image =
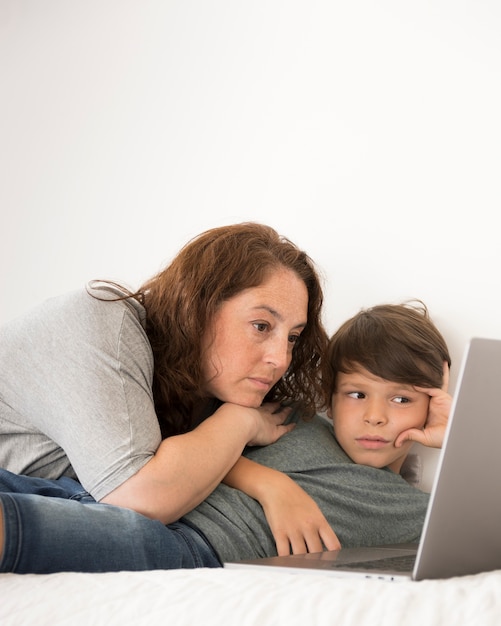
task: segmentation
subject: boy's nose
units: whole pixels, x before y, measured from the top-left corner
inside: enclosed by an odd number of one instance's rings
[[[371,425],[381,425],[385,423],[386,422],[385,418],[379,415],[369,414],[371,415],[366,416],[364,419],[365,422]]]
[[[374,426],[384,425],[387,421],[383,408],[380,404],[376,402],[372,402],[368,407],[364,417],[364,421],[368,424]]]

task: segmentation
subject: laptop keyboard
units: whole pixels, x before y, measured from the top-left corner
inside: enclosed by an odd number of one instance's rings
[[[404,572],[412,571],[416,556],[412,554],[410,555],[402,555],[383,558],[369,561],[349,563],[349,564],[338,565],[341,567],[347,567],[350,569],[357,569],[372,570],[376,569],[393,570]]]

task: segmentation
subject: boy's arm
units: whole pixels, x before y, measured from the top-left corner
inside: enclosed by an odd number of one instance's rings
[[[266,467],[242,456],[224,478],[223,482],[229,486],[239,489],[260,503],[275,540],[278,555],[297,554],[309,552],[321,552],[324,548],[332,550],[341,548],[337,537],[314,500],[288,476],[277,470]]]
[[[427,393],[430,397],[427,420],[423,429],[410,429],[401,433],[395,441],[395,446],[398,447],[406,441],[414,441],[429,447],[441,448],[442,446],[452,403],[452,398],[448,392],[449,374],[449,368],[445,362],[442,388],[436,389],[416,387],[417,390]]]

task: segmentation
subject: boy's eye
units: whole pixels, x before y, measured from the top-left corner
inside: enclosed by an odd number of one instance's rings
[[[407,403],[410,401],[409,398],[408,398],[401,396],[397,396],[399,397],[395,397],[394,400],[395,402],[405,404],[403,403]]]
[[[357,399],[361,399],[365,398],[365,394],[363,392],[353,391],[348,393],[349,396],[354,398]]]

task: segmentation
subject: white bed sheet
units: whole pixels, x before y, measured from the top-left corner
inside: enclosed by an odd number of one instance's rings
[[[211,625],[300,626],[376,626],[424,626],[498,626],[501,622],[501,570],[472,576],[435,581],[409,582],[389,582],[359,579],[338,579],[323,574],[268,572],[249,570],[199,569],[95,574],[64,573],[49,575],[0,574],[0,622],[2,626],[44,625],[133,626],[180,626]]]

